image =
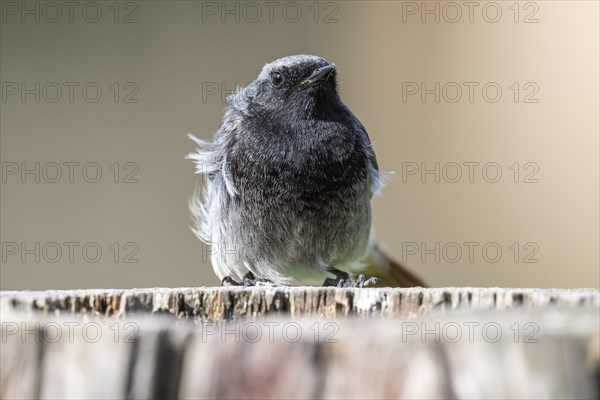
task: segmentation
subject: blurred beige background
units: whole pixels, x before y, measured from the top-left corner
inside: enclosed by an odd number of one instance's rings
[[[275,2],[270,17],[268,4],[231,2],[156,1],[75,3],[73,11],[41,2],[2,1],[0,78],[2,82],[1,123],[1,290],[218,285],[202,244],[191,234],[187,200],[200,180],[193,172],[193,164],[183,157],[195,148],[186,133],[209,139],[219,125],[225,105],[223,93],[254,79],[265,63],[286,55],[305,52],[320,55],[337,64],[342,98],[367,127],[382,169],[397,172],[379,199],[374,200],[374,224],[378,240],[398,259],[402,259],[434,286],[465,286],[599,287],[599,39],[598,1],[476,2],[471,10],[464,3],[422,2]],[[439,183],[433,173],[422,175],[423,169],[433,169],[439,162]],[[421,98],[421,84],[434,91]]]

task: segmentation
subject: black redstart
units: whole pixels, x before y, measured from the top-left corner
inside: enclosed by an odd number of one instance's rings
[[[386,284],[396,286],[425,286],[421,280],[385,255],[371,240],[371,197],[381,188],[382,178],[370,140],[363,125],[341,101],[337,89],[335,65],[320,57],[308,55],[296,55],[282,58],[265,65],[257,79],[227,98],[228,106],[221,125],[211,143],[191,136],[199,148],[187,157],[197,162],[196,172],[209,175],[203,193],[194,195],[189,204],[195,222],[194,233],[211,247],[211,261],[215,272],[224,283],[252,285],[261,282],[283,285],[313,283],[340,286],[364,286],[375,283],[380,279]],[[360,274],[357,280],[351,280],[350,275]],[[363,273],[377,278],[365,279]]]

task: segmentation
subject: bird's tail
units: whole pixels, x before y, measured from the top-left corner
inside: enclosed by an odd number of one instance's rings
[[[395,287],[413,287],[418,286],[423,287],[427,287],[423,280],[411,272],[404,266],[385,253],[378,245],[373,243],[365,260],[367,266],[360,272],[368,277],[376,277],[381,279],[385,285]]]

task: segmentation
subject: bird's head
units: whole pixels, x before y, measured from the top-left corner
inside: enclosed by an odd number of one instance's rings
[[[295,55],[282,58],[267,64],[263,68],[257,79],[246,88],[246,97],[256,106],[270,113],[275,113],[280,117],[291,120],[320,118],[334,110],[340,104],[337,91],[336,72],[335,65],[320,57],[309,55]]]

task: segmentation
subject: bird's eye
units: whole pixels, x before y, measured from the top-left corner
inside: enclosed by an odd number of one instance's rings
[[[280,86],[284,81],[284,78],[282,74],[278,72],[274,72],[271,76],[271,83],[276,87]]]

